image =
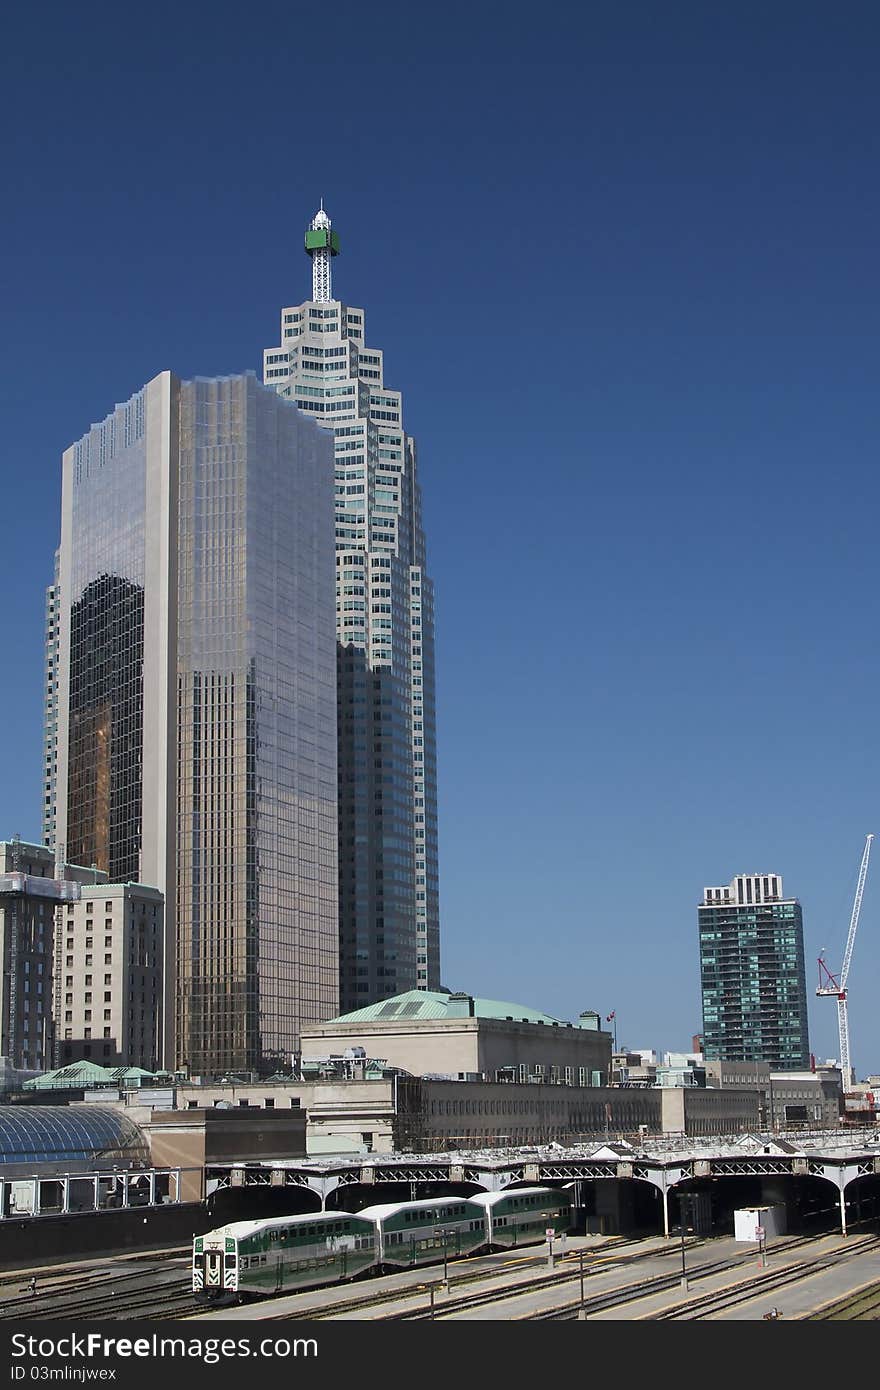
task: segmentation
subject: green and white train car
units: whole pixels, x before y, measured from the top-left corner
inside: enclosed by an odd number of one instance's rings
[[[488,1244],[494,1249],[505,1249],[546,1240],[546,1232],[551,1229],[556,1233],[568,1231],[572,1224],[572,1203],[567,1193],[543,1187],[527,1187],[472,1195],[470,1200],[481,1209],[486,1224]]]
[[[444,1251],[447,1259],[466,1255],[487,1244],[485,1212],[470,1198],[452,1197],[413,1202],[377,1205],[360,1210],[359,1216],[374,1223],[379,1243],[379,1264],[391,1268],[407,1268],[444,1260]]]
[[[233,1222],[194,1239],[192,1280],[193,1294],[214,1298],[229,1295],[255,1294],[263,1295],[336,1282],[354,1277],[378,1264],[378,1237],[375,1222],[343,1212],[324,1212],[270,1219]]]

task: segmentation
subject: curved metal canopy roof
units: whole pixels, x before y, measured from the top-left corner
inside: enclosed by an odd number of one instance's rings
[[[102,1159],[129,1161],[148,1158],[148,1147],[144,1135],[135,1123],[119,1110],[90,1104],[39,1106],[26,1105],[0,1106],[0,1165],[30,1162],[51,1162],[96,1161]]]

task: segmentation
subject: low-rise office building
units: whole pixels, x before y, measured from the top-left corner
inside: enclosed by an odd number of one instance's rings
[[[8,1059],[8,1067],[14,1071],[36,1072],[51,1065],[53,1045],[52,998],[56,913],[65,906],[72,909],[80,895],[82,882],[94,882],[95,871],[71,865],[56,866],[53,850],[15,839],[0,842],[0,961],[3,973],[0,988],[0,1055]]]
[[[839,1124],[842,1111],[842,1088],[840,1068],[825,1066],[803,1071],[776,1071],[764,1062],[737,1060],[732,1061],[710,1060],[705,1063],[707,1087],[721,1089],[754,1087],[761,1097],[761,1123],[763,1128],[834,1128]]]
[[[106,1067],[141,1067],[152,1072],[158,1068],[161,1051],[164,899],[160,890],[142,885],[103,883],[89,890],[77,900],[67,902],[59,913],[56,940],[54,999],[55,1031],[54,1059],[58,1066],[88,1058]]]

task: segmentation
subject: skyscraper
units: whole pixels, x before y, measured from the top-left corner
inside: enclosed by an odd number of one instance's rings
[[[61,544],[55,602],[59,604],[56,805],[57,853],[106,871],[113,882],[153,885],[165,894],[164,1062],[202,1072],[242,1069],[273,1070],[298,1048],[299,1026],[331,1016],[338,1000],[337,828],[332,445],[328,436],[252,375],[182,382],[165,371],[90,431],[64,454]]]
[[[762,1061],[777,1069],[796,1069],[810,1066],[801,904],[795,899],[784,899],[781,876],[774,874],[738,875],[728,887],[706,887],[698,910],[704,1051],[707,1060]]]
[[[336,477],[336,607],[338,702],[340,971],[341,1007],[344,1012],[409,989],[436,990],[440,982],[433,586],[427,572],[414,439],[404,430],[402,393],[385,385],[382,351],[366,346],[364,311],[333,298],[331,271],[340,240],[322,206],[305,233],[305,248],[312,261],[312,299],[281,309],[280,344],[264,352],[264,381],[334,433]]]
[[[56,840],[55,814],[56,810],[55,786],[57,767],[57,708],[58,686],[57,662],[58,654],[58,571],[59,557],[56,552],[54,583],[46,589],[45,623],[44,712],[43,777],[42,817],[44,845],[54,849]]]

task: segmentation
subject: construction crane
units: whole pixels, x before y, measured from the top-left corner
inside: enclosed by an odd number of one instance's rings
[[[842,967],[838,976],[833,975],[825,965],[822,954],[818,957],[819,985],[816,991],[817,996],[836,997],[838,1010],[839,1050],[839,1060],[843,1090],[847,1090],[852,1085],[852,1075],[850,1061],[850,1044],[847,1007],[847,982],[861,907],[873,835],[868,833],[861,862]]]

